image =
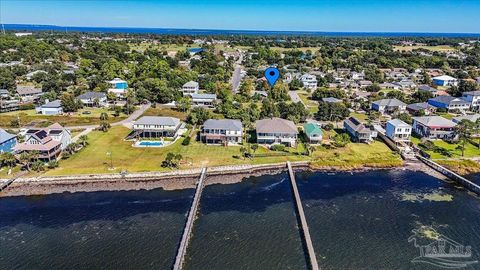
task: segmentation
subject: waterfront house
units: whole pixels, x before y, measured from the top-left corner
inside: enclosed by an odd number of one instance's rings
[[[462,97],[465,101],[470,102],[470,107],[472,111],[476,111],[476,112],[480,111],[480,91],[472,91],[468,92],[464,92],[462,95]]]
[[[397,99],[382,99],[380,100],[374,101],[371,106],[372,110],[378,111],[382,114],[386,114],[401,113],[405,112],[406,108],[406,104],[403,102]]]
[[[377,136],[377,131],[370,127],[365,126],[364,124],[360,122],[357,118],[353,117],[349,117],[348,119],[344,120],[344,127],[346,131],[351,137],[353,141],[358,142],[365,143],[369,143],[373,141]]]
[[[317,84],[318,84],[316,76],[306,73],[300,77],[300,81],[302,82],[304,88],[307,89],[312,90],[316,90],[317,88]]]
[[[44,105],[40,105],[42,106],[36,108],[37,112],[39,112],[44,115],[58,115],[63,114],[63,108],[60,100],[55,100],[50,102],[47,100],[46,100]]]
[[[428,104],[440,109],[444,109],[447,111],[458,110],[460,111],[469,110],[471,102],[469,102],[463,98],[459,98],[450,96],[437,96],[437,97],[429,99]]]
[[[71,135],[69,131],[57,123],[46,128],[40,129],[33,128],[26,131],[25,136],[25,142],[16,144],[13,149],[14,149],[15,153],[20,154],[24,152],[34,152],[38,153],[37,159],[46,160],[54,160],[60,155],[61,151],[69,145],[71,141]]]
[[[191,94],[192,101],[192,105],[195,106],[209,107],[213,107],[214,104],[216,100],[216,94]]]
[[[31,102],[35,101],[43,94],[42,89],[33,87],[34,86],[17,86],[16,91],[21,100],[25,102]]]
[[[103,107],[107,105],[107,97],[105,93],[101,92],[94,92],[90,91],[77,96],[78,100],[82,102],[83,105],[90,107],[99,106],[99,107]]]
[[[133,132],[126,139],[141,138],[155,138],[168,137],[175,138],[180,135],[180,131],[183,127],[183,123],[177,118],[172,117],[150,116],[144,116],[136,120],[133,124]]]
[[[201,141],[207,144],[218,144],[226,146],[231,145],[236,145],[242,143],[243,130],[243,126],[240,120],[226,119],[209,119],[204,122],[200,136]]]
[[[259,120],[255,122],[256,130],[257,143],[262,144],[282,144],[295,147],[298,134],[298,130],[296,126],[292,121],[279,118],[268,118],[266,119]]]
[[[17,141],[17,136],[13,134],[11,134],[0,128],[0,151],[1,153],[6,152],[11,152],[13,151],[13,147],[16,145]]]
[[[319,125],[314,123],[307,123],[302,127],[304,127],[304,131],[307,139],[310,143],[315,144],[316,144],[322,141],[323,137],[323,132]]]
[[[182,90],[183,96],[195,94],[198,94],[199,90],[199,82],[189,81],[182,86]]]
[[[442,86],[457,86],[458,84],[458,79],[455,78],[447,75],[443,75],[441,76],[434,77],[433,76],[432,81],[435,85]]]
[[[108,93],[112,93],[118,98],[122,98],[122,99],[126,97],[126,95],[128,87],[128,83],[124,80],[122,80],[118,78],[114,78],[113,80],[106,82],[110,84],[110,88],[108,89]]]
[[[411,126],[403,121],[398,119],[393,119],[389,121],[388,121],[386,125],[386,136],[395,142],[410,142],[411,134],[412,130],[412,126]]]
[[[410,114],[415,115],[422,115],[422,114],[426,115],[430,115],[436,112],[436,107],[435,107],[431,105],[426,102],[421,102],[423,103],[415,103],[407,105],[406,109]]]
[[[413,117],[413,131],[422,137],[430,139],[455,139],[457,136],[455,130],[456,124],[452,121],[444,118],[440,116],[425,116],[421,117]]]

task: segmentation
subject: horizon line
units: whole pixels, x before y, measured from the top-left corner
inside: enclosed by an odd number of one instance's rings
[[[258,32],[267,32],[290,33],[339,33],[380,34],[386,34],[390,33],[395,34],[456,34],[479,35],[480,37],[480,32],[435,32],[401,31],[336,31],[314,30],[276,30],[254,29],[236,29],[214,28],[185,28],[163,27],[148,27],[126,26],[81,26],[67,25],[45,24],[36,24],[14,23],[2,23],[3,26],[29,26],[33,27],[38,26],[43,27],[70,28],[89,28],[93,29],[97,28],[126,29],[134,29],[157,30],[179,30],[202,31],[223,31]]]

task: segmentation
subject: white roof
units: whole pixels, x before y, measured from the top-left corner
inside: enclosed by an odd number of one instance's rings
[[[118,78],[114,78],[114,79],[108,82],[108,83],[112,84],[121,83],[126,83],[126,81]]]
[[[410,125],[399,119],[393,119],[389,121],[388,120],[387,124],[390,124],[396,127],[410,127]]]
[[[192,81],[190,81],[186,83],[182,86],[185,87],[198,87],[199,83],[198,85],[198,82]]]
[[[447,75],[443,75],[441,76],[433,77],[432,79],[438,80],[449,81],[454,80],[458,80],[455,78]]]

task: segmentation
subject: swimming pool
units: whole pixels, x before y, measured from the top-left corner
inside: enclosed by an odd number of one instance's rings
[[[164,146],[164,143],[161,141],[138,141],[135,145],[135,146],[140,147],[160,147]]]

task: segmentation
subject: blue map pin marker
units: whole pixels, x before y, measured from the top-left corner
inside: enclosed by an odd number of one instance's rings
[[[273,87],[277,81],[280,75],[280,73],[278,69],[273,67],[270,67],[266,69],[264,75],[271,87]]]

